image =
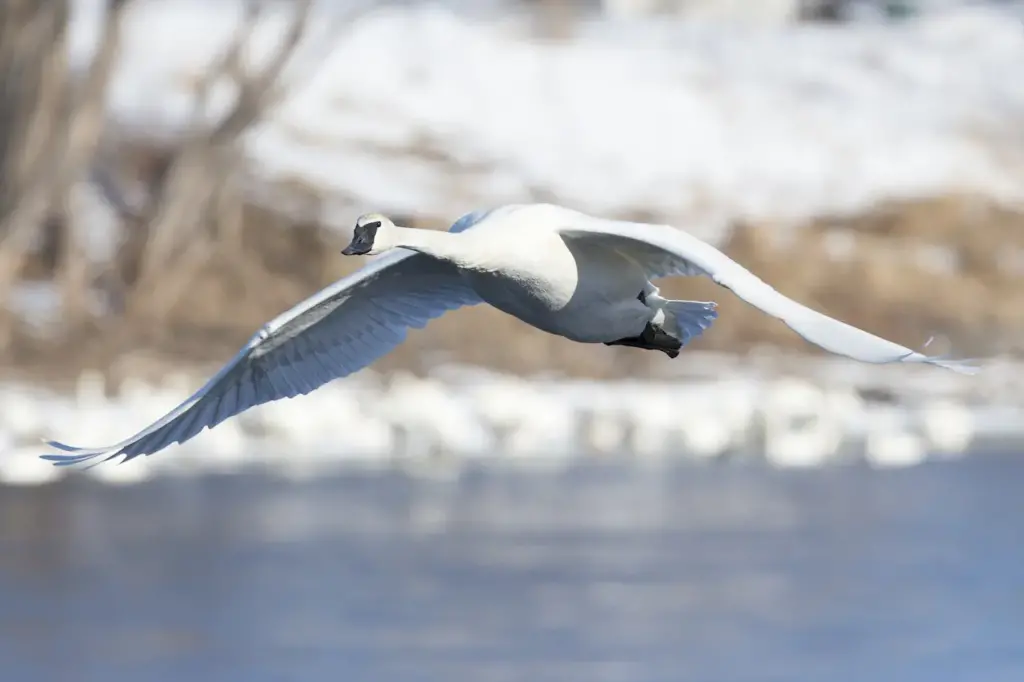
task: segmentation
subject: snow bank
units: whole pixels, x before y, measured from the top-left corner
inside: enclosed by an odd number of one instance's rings
[[[332,219],[347,226],[354,210],[366,208],[454,217],[473,207],[548,196],[586,210],[608,214],[642,210],[665,218],[693,220],[686,227],[714,239],[724,217],[789,220],[827,211],[849,211],[886,197],[908,197],[964,190],[1016,201],[1024,189],[1024,138],[1017,132],[1024,110],[1024,80],[1015,77],[1024,61],[1024,33],[1010,15],[979,8],[960,9],[894,25],[758,27],[660,22],[587,21],[567,43],[532,39],[522,22],[472,19],[435,6],[376,9],[341,27],[329,23],[346,3],[324,4],[289,78],[297,89],[275,117],[252,132],[248,149],[265,179],[296,181],[322,190],[347,209]],[[190,88],[229,39],[240,12],[234,0],[141,3],[128,18],[124,56],[114,82],[110,109],[119,121],[152,134],[174,134],[191,112]],[[80,0],[72,54],[80,62],[88,56],[97,31],[88,9],[96,0]],[[286,18],[280,13],[268,16],[254,42],[254,58],[265,55],[280,36]],[[224,88],[217,97],[222,108],[232,95]]]
[[[800,371],[769,370],[756,361],[694,352],[677,363],[680,374],[657,382],[626,381],[612,382],[524,379],[458,367],[441,367],[425,379],[401,374],[384,378],[368,370],[304,396],[254,408],[185,443],[122,465],[105,464],[87,472],[109,482],[129,483],[155,475],[237,471],[257,467],[290,476],[312,476],[348,465],[436,467],[483,460],[557,467],[585,456],[627,456],[651,461],[747,459],[777,467],[816,467],[859,462],[878,467],[910,466],[932,458],[954,457],[1024,439],[1024,404],[1020,403],[1021,366],[995,364],[978,378],[894,365],[880,372],[836,360],[801,360]],[[86,446],[117,442],[184,400],[204,377],[176,375],[159,387],[133,380],[115,397],[107,398],[101,378],[85,374],[73,395],[55,394],[21,385],[0,385],[0,484],[40,484],[69,473],[37,458],[48,451],[39,442],[47,436]]]

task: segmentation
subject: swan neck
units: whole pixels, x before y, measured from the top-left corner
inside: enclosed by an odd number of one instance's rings
[[[396,226],[393,230],[393,236],[394,246],[414,250],[437,259],[450,262],[461,267],[469,267],[472,260],[465,247],[465,242],[456,234],[428,229],[400,227]]]

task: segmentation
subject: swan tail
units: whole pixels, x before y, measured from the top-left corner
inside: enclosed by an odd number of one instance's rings
[[[710,327],[718,315],[716,302],[669,300],[664,305],[667,319],[665,325],[666,330],[677,336],[683,346],[693,339],[699,336]]]

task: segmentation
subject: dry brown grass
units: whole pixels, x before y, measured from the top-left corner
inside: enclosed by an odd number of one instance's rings
[[[786,294],[830,314],[912,346],[920,346],[932,333],[949,339],[959,354],[1021,350],[1024,327],[1024,291],[1019,274],[1005,268],[1006,254],[1024,250],[1024,214],[968,197],[941,198],[888,204],[859,215],[821,218],[797,228],[800,238],[782,244],[776,225],[738,225],[724,250]],[[47,344],[21,335],[3,358],[7,370],[53,377],[72,377],[85,366],[122,374],[148,368],[156,372],[164,361],[214,363],[228,359],[259,325],[362,263],[338,255],[345,238],[308,223],[296,224],[260,208],[246,205],[238,248],[214,251],[196,271],[158,325],[143,313],[82,324],[72,334]],[[411,334],[407,342],[378,365],[383,369],[403,368],[417,371],[442,358],[513,372],[602,377],[643,374],[668,359],[633,349],[577,345],[532,329],[492,309],[482,306],[454,312]],[[815,352],[790,330],[703,278],[667,281],[663,289],[672,296],[720,301],[721,318],[693,348],[744,351],[759,343]],[[906,256],[926,246],[945,250],[954,257],[955,272],[944,272]],[[842,234],[852,248],[840,259],[831,254],[828,244]],[[422,219],[420,225],[439,226],[440,220]]]

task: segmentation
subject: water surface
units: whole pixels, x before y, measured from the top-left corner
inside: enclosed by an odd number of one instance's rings
[[[558,472],[476,470],[452,480],[426,480],[395,473],[355,473],[302,483],[257,476],[167,478],[135,487],[108,487],[81,479],[36,489],[0,489],[0,661],[5,681],[145,682],[303,680],[471,682],[685,682],[920,681],[1021,682],[1024,673],[1024,458],[979,457],[888,473],[852,468],[774,473],[750,467],[646,467],[622,463],[581,466]]]

